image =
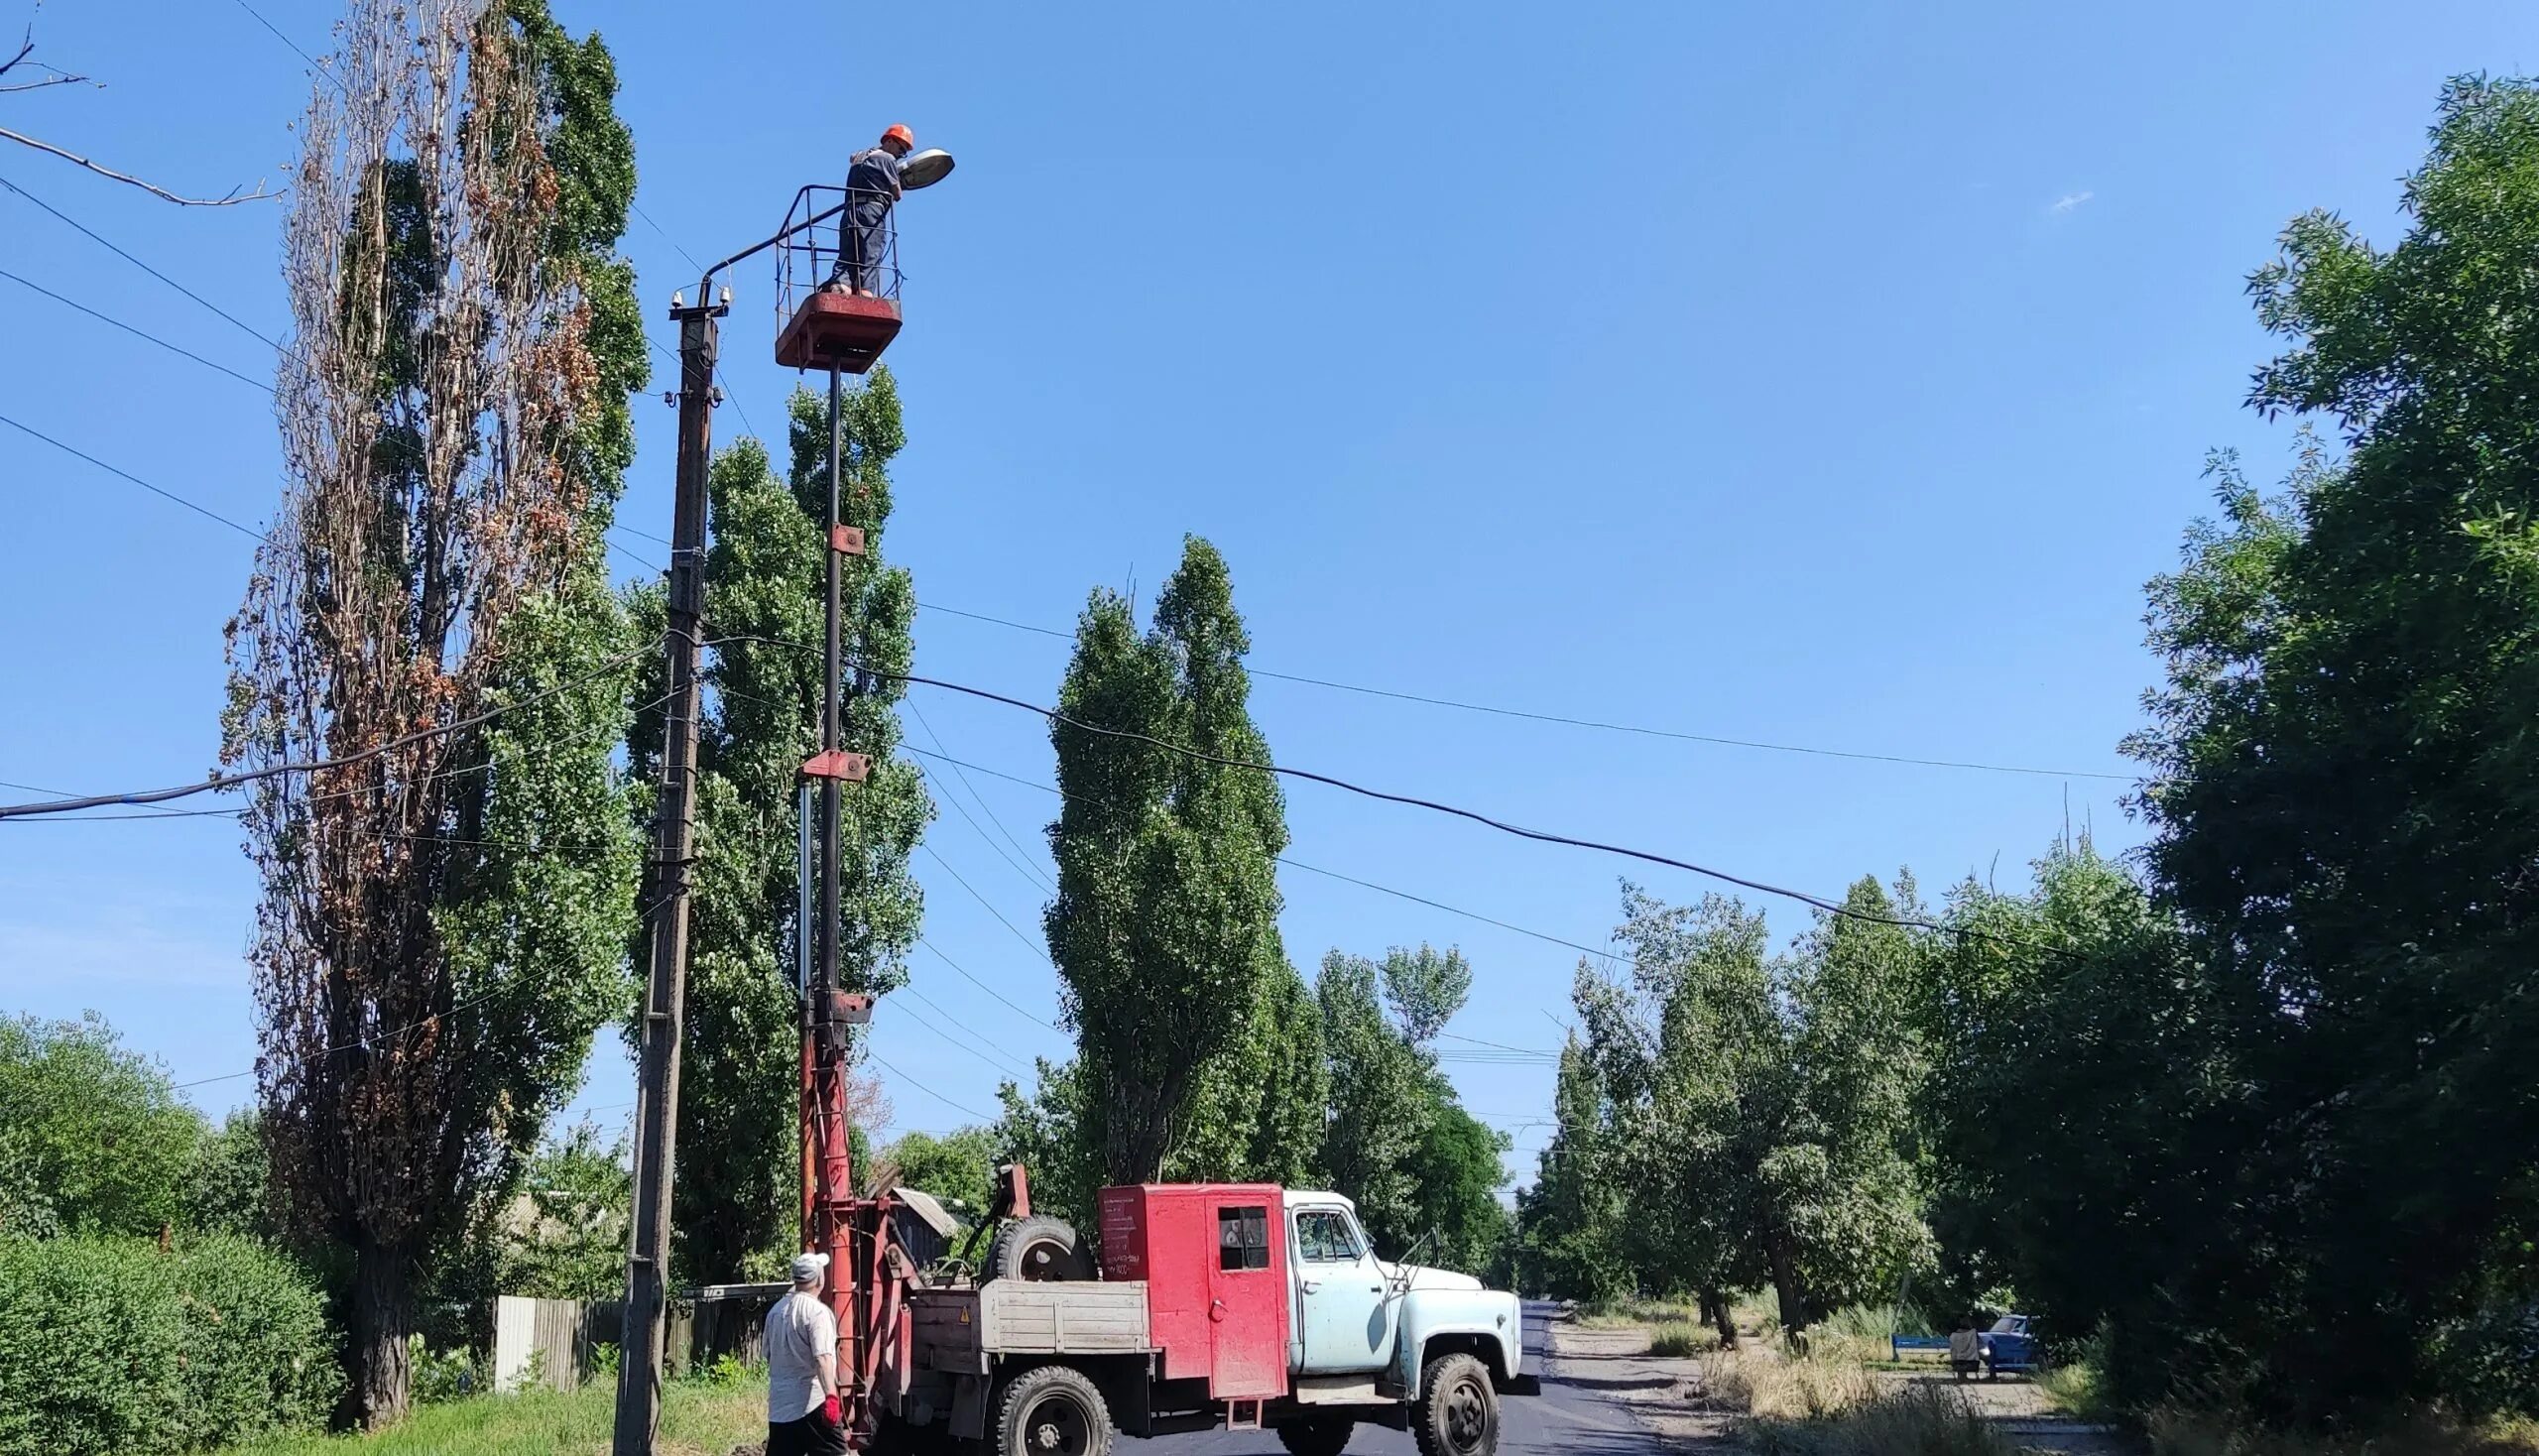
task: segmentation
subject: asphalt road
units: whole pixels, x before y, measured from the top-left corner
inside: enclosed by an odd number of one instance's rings
[[[1529,1301],[1524,1308],[1528,1368],[1545,1375],[1540,1397],[1503,1397],[1501,1452],[1506,1456],[1653,1456],[1668,1449],[1636,1422],[1628,1409],[1586,1378],[1558,1379],[1547,1373],[1544,1361],[1546,1333],[1554,1305]],[[1120,1451],[1141,1456],[1283,1456],[1283,1448],[1272,1432],[1217,1432],[1118,1442]],[[1361,1425],[1347,1448],[1349,1456],[1415,1456],[1416,1446],[1407,1432]]]

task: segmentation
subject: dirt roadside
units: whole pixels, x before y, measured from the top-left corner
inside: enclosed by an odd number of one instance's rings
[[[1647,1329],[1635,1327],[1587,1327],[1565,1318],[1549,1326],[1552,1376],[1571,1384],[1600,1392],[1628,1407],[1641,1425],[1680,1451],[1734,1453],[1747,1449],[1737,1434],[1739,1416],[1704,1407],[1701,1359],[1651,1356]],[[1872,1371],[1873,1378],[1882,1384],[1929,1383],[1953,1385],[1997,1429],[2028,1452],[2064,1453],[2068,1456],[2120,1456],[2134,1449],[2113,1430],[2079,1423],[2060,1413],[2035,1385],[2019,1380],[1956,1383],[1942,1373]]]

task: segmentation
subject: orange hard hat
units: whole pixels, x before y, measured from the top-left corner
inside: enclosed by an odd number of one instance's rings
[[[882,141],[898,141],[903,147],[913,148],[913,134],[906,124],[893,124],[882,134]]]

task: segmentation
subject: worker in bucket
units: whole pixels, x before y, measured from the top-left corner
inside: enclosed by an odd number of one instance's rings
[[[849,1449],[841,1419],[837,1368],[838,1326],[834,1315],[821,1298],[828,1255],[803,1252],[790,1261],[791,1290],[775,1304],[765,1321],[763,1346],[770,1378],[768,1456],[842,1456]]]
[[[885,131],[877,145],[851,158],[846,188],[846,200],[840,220],[838,261],[824,289],[869,298],[879,297],[888,248],[890,213],[903,194],[901,163],[913,149],[913,134],[906,124],[894,124]]]

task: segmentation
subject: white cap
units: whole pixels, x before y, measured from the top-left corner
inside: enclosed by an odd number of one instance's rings
[[[829,1263],[829,1255],[808,1252],[795,1255],[790,1264],[790,1275],[794,1284],[805,1284],[820,1278]]]

